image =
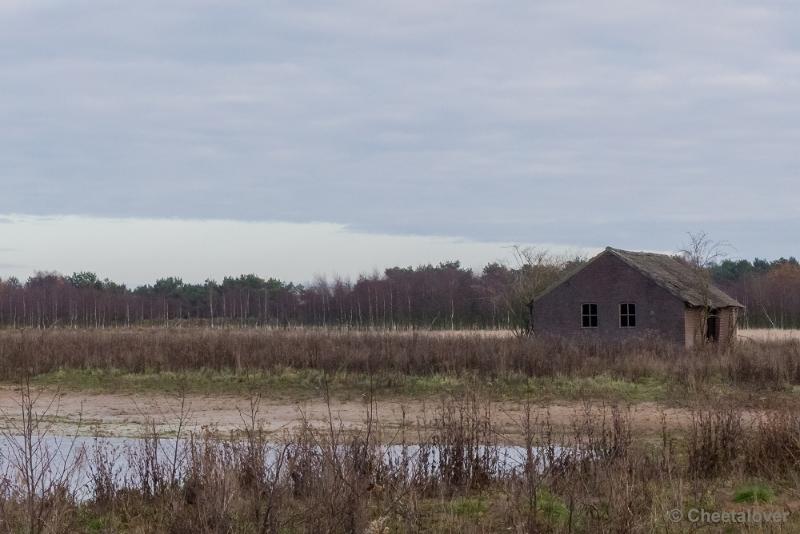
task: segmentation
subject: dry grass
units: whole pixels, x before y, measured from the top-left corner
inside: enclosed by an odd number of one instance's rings
[[[757,341],[781,341],[800,340],[800,329],[741,329],[739,332],[739,338],[741,339]]]
[[[739,411],[722,405],[694,413],[690,430],[673,434],[665,428],[659,441],[640,441],[631,431],[629,414],[624,408],[590,406],[564,431],[554,428],[547,417],[535,418],[528,409],[516,420],[525,445],[508,456],[491,405],[473,398],[443,401],[427,416],[438,431],[430,436],[417,436],[401,425],[389,446],[376,439],[382,433],[371,402],[365,403],[363,425],[346,432],[333,417],[322,431],[300,423],[298,430],[277,435],[263,431],[259,399],[254,397],[237,436],[222,440],[207,434],[178,433],[181,445],[177,449],[152,432],[122,451],[100,444],[81,451],[79,464],[62,466],[43,444],[46,433],[36,395],[24,387],[20,408],[31,422],[0,458],[5,473],[0,490],[0,530],[6,532],[51,533],[86,532],[254,533],[549,532],[683,532],[694,527],[687,522],[672,523],[665,514],[672,509],[704,508],[710,511],[741,511],[741,494],[769,495],[770,503],[750,505],[760,511],[783,510],[794,500],[800,469],[795,459],[800,452],[800,414],[785,413],[746,423]],[[748,524],[748,531],[796,531],[800,518],[789,517],[789,524]],[[79,489],[70,474],[81,468],[89,474],[88,486]],[[190,415],[183,411],[176,415],[176,428]]]
[[[652,339],[608,345],[467,332],[445,334],[300,330],[131,329],[127,330],[0,331],[0,379],[8,381],[62,371],[66,373],[122,372],[137,376],[165,376],[178,383],[193,373],[210,373],[231,382],[246,374],[317,373],[325,400],[330,400],[329,378],[347,372],[368,378],[362,423],[346,427],[334,416],[337,406],[329,404],[324,428],[302,416],[289,430],[270,434],[263,423],[270,418],[257,396],[241,416],[242,426],[225,439],[214,433],[186,434],[183,401],[174,425],[185,446],[177,454],[154,429],[124,451],[99,446],[78,456],[82,464],[61,469],[43,444],[48,430],[28,381],[21,389],[20,415],[0,418],[6,428],[25,421],[16,433],[22,435],[0,455],[0,532],[316,533],[477,532],[683,532],[697,526],[665,519],[669,509],[741,510],[740,495],[768,495],[771,502],[758,510],[782,510],[797,502],[800,479],[800,413],[789,405],[752,416],[735,404],[712,395],[721,384],[744,390],[751,399],[773,389],[786,393],[800,384],[800,342],[796,339],[744,342],[727,351],[689,351]],[[398,377],[449,379],[473,376],[491,388],[500,380],[518,375],[553,383],[605,378],[623,383],[657,380],[708,394],[702,409],[691,411],[686,428],[668,428],[665,415],[659,439],[633,432],[631,414],[624,406],[587,403],[568,425],[554,425],[547,413],[538,416],[529,402],[513,416],[498,417],[495,404],[473,395],[440,396],[419,425],[402,419],[386,429],[376,415],[375,389]],[[69,474],[75,469],[89,470],[89,500],[81,500]],[[798,531],[800,514],[787,524],[749,525],[749,531]],[[512,459],[503,445],[512,433],[522,452]]]
[[[85,374],[96,379],[123,374],[147,377],[158,388],[165,384],[161,377],[174,381],[181,376],[195,376],[215,386],[238,382],[231,377],[262,377],[265,386],[278,386],[277,377],[294,377],[301,388],[308,377],[343,377],[358,382],[391,388],[393,384],[421,385],[423,390],[437,384],[480,382],[491,385],[522,384],[525,390],[531,381],[597,380],[598,376],[609,382],[654,383],[695,391],[722,385],[763,390],[784,390],[800,385],[800,342],[796,339],[767,342],[743,342],[728,350],[690,351],[654,338],[616,344],[478,334],[466,332],[443,335],[425,333],[355,332],[332,330],[213,330],[200,328],[126,330],[0,330],[0,380],[15,381],[23,375]]]

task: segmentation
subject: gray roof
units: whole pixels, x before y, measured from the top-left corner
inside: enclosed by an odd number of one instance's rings
[[[657,284],[692,306],[703,306],[708,305],[712,308],[733,307],[744,307],[739,302],[728,295],[709,281],[705,283],[699,278],[695,270],[687,263],[678,258],[663,254],[625,251],[608,247],[605,251],[616,256],[632,267],[651,279]]]
[[[690,306],[703,306],[707,305],[712,308],[737,307],[743,308],[743,305],[710,282],[706,284],[700,280],[695,270],[683,260],[669,255],[645,252],[632,252],[609,247],[597,257],[607,254],[612,254],[653,281],[658,285],[674,295]],[[593,260],[568,274],[558,282],[539,295],[539,298],[575,274]]]

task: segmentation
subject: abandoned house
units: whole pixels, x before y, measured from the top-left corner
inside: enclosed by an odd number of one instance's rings
[[[539,335],[570,336],[589,336],[605,340],[620,340],[654,334],[690,347],[702,342],[726,343],[735,339],[738,311],[744,307],[737,301],[712,284],[689,265],[680,259],[662,254],[624,251],[608,247],[602,253],[575,269],[535,298],[531,305],[533,331]]]

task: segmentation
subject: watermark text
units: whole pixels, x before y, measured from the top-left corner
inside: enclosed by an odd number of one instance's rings
[[[736,524],[751,523],[755,524],[772,523],[783,523],[788,520],[789,512],[787,511],[749,509],[738,511],[710,511],[700,508],[692,508],[685,511],[677,508],[667,512],[667,520],[674,522],[680,522],[685,519],[691,523],[724,524]]]

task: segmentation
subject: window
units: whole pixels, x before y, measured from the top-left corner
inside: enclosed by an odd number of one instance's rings
[[[597,304],[582,304],[582,328],[596,328],[598,325],[598,313]]]
[[[636,326],[636,311],[635,304],[631,303],[624,303],[620,305],[620,328],[632,328]]]

